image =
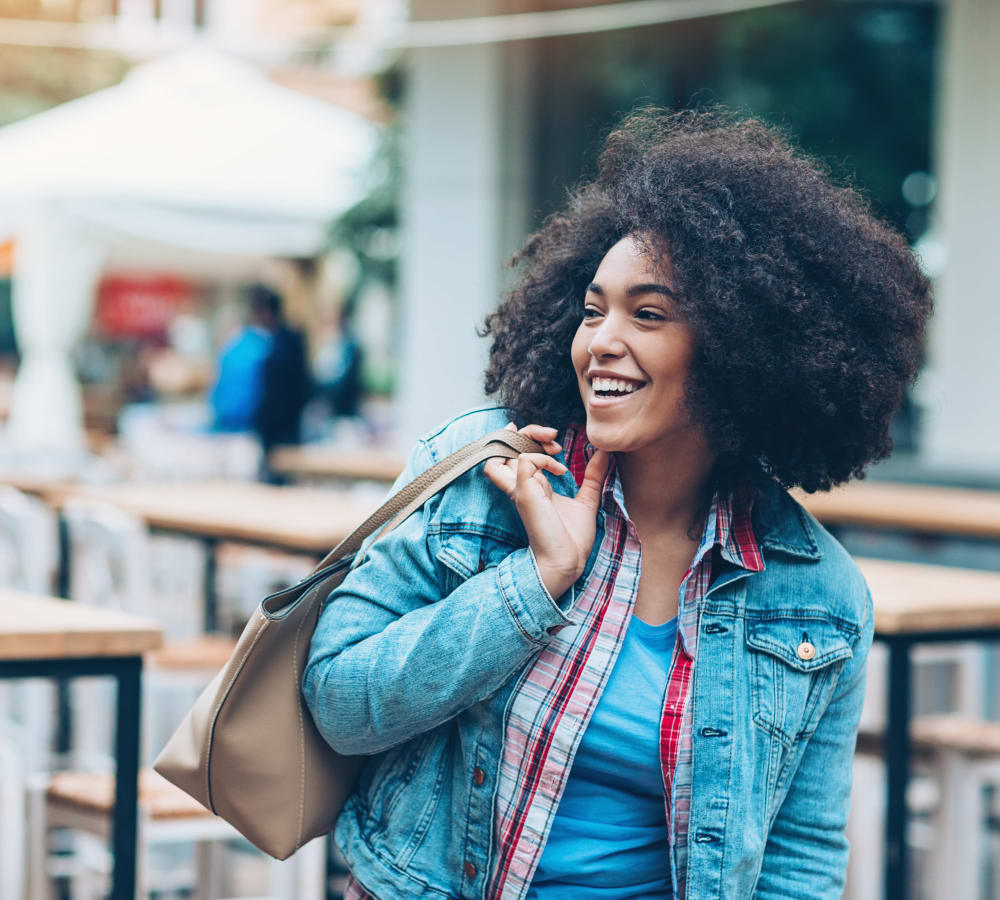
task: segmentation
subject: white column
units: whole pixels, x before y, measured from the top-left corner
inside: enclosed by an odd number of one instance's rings
[[[996,470],[1000,440],[1000,278],[996,272],[1000,231],[1000,117],[995,96],[1000,83],[1000,4],[983,0],[951,0],[943,6],[944,32],[937,102],[936,151],[940,191],[937,209],[938,225],[948,253],[944,270],[936,280],[936,311],[931,323],[928,367],[932,383],[921,455],[930,466]]]
[[[395,399],[401,449],[407,450],[417,436],[460,410],[486,401],[482,387],[490,340],[477,337],[474,330],[498,300],[503,276],[503,260],[525,234],[526,161],[513,159],[509,148],[527,146],[526,111],[521,92],[510,88],[506,44],[410,50],[407,88],[401,259],[399,343],[397,354],[400,374]],[[495,12],[491,2],[419,4],[422,18],[443,18]]]
[[[67,458],[86,450],[80,387],[74,375],[70,354],[76,341],[84,335],[92,314],[95,291],[103,259],[103,249],[92,234],[62,217],[56,208],[42,206],[18,237],[15,253],[13,280],[13,318],[21,360],[15,381],[6,435],[15,449]]]

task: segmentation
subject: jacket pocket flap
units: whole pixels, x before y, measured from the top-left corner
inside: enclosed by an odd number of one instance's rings
[[[454,533],[444,538],[436,555],[437,560],[443,565],[459,575],[463,579],[469,578],[479,570],[482,537],[476,534]]]
[[[436,560],[452,575],[446,575],[452,583],[452,588],[457,584],[488,568],[496,566],[517,547],[515,539],[490,532],[474,530],[465,525],[465,530],[457,531],[442,531],[437,534],[438,548],[435,553]]]
[[[780,618],[747,621],[746,636],[746,645],[776,657],[791,667],[803,672],[811,672],[824,667],[835,661],[852,657],[852,636],[846,633],[841,626],[827,618],[786,617]]]

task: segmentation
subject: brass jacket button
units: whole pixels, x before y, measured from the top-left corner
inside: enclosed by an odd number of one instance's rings
[[[815,648],[813,644],[807,641],[803,641],[798,646],[797,653],[800,658],[804,660],[811,660],[815,655]]]
[[[481,786],[484,782],[485,778],[485,774],[481,768],[477,766],[474,768],[473,775],[473,779],[476,786]]]
[[[465,873],[469,879],[474,879],[476,875],[477,870],[474,864],[470,861],[466,861],[464,865],[464,869]]]

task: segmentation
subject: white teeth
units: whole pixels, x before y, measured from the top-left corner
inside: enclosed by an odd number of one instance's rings
[[[613,390],[627,392],[632,392],[642,386],[633,382],[627,382],[622,380],[599,377],[595,377],[592,382],[592,386],[595,391],[608,391]]]

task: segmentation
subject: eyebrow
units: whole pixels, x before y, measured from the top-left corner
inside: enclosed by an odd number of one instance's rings
[[[626,291],[626,297],[632,297],[648,293],[659,293],[677,301],[678,297],[673,290],[664,285],[653,283],[640,283],[630,286]],[[597,294],[604,297],[604,292],[600,285],[592,282],[588,285],[586,290]]]

